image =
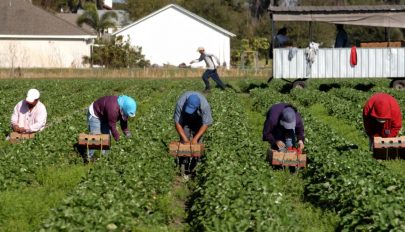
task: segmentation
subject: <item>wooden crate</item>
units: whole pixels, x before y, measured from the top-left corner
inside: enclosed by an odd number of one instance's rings
[[[405,45],[405,41],[395,41],[391,42],[364,42],[360,43],[360,47],[365,47],[370,48],[370,47],[374,48],[389,47],[404,47]]]
[[[10,140],[9,138],[10,143],[14,144],[22,142],[22,140],[31,139],[33,139],[35,137],[35,133],[23,133],[11,132],[10,135]]]
[[[169,147],[170,155],[177,157],[177,156],[188,157],[199,157],[203,155],[204,153],[204,144],[193,144],[187,143],[189,144],[184,144],[180,142],[176,141],[169,143]]]
[[[80,135],[79,133],[78,144],[92,149],[100,149],[105,150],[109,149],[111,144],[110,135],[106,134],[89,134],[81,133]]]
[[[272,150],[272,165],[279,166],[285,166],[302,167],[306,167],[306,154],[300,154],[296,151],[292,150],[282,151]]]
[[[378,159],[394,159],[398,158],[405,159],[405,136],[400,136],[402,137],[385,138],[379,137],[374,137],[374,139],[373,156]]]

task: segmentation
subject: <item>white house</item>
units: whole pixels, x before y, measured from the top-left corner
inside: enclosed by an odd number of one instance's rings
[[[83,67],[82,58],[90,55],[90,46],[96,36],[83,30],[79,27],[64,20],[40,8],[33,5],[30,0],[0,0],[0,35],[0,67],[5,68],[15,68],[19,67],[24,68],[54,68]]]
[[[167,64],[177,66],[182,63],[189,64],[190,61],[199,57],[197,50],[198,46],[203,46],[206,52],[214,54],[220,59],[221,65],[226,65],[229,69],[230,65],[230,37],[234,37],[234,34],[222,28],[175,4],[170,4],[125,27],[117,31],[113,35],[120,35],[125,38],[129,37],[131,45],[142,47],[142,51],[146,59],[150,60],[151,64],[163,65]],[[205,67],[204,62],[193,64],[193,67]]]

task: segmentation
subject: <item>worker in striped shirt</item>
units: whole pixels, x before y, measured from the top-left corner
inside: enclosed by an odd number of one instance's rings
[[[221,81],[217,72],[217,67],[220,66],[220,62],[218,58],[215,55],[206,53],[204,47],[198,47],[197,51],[200,53],[200,57],[198,59],[194,60],[191,61],[190,64],[196,63],[200,62],[204,60],[206,64],[207,69],[205,71],[202,76],[202,78],[205,84],[205,88],[204,92],[209,92],[211,88],[210,85],[209,80],[208,80],[210,76],[223,91],[226,87],[225,84]]]

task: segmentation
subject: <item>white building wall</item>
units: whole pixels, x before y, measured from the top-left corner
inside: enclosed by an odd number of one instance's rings
[[[351,48],[321,48],[316,56],[315,60],[310,69],[308,68],[305,53],[305,49],[299,49],[294,57],[290,61],[288,57],[289,53],[289,48],[283,48],[281,49],[274,49],[273,70],[273,74],[274,78],[376,78],[399,77],[405,77],[405,48],[357,48],[357,65],[351,67],[350,60]]]
[[[230,64],[230,38],[226,35],[216,30],[201,22],[197,21],[174,8],[170,8],[133,26],[118,34],[124,36],[130,35],[131,43],[134,46],[138,46],[142,47],[142,51],[146,59],[150,60],[152,64],[162,65],[167,64],[177,66],[182,63],[189,65],[190,61],[199,57],[199,53],[196,51],[199,46],[205,47],[205,52],[214,54],[220,59],[221,65],[225,63],[228,68]],[[205,67],[204,61],[203,63],[193,64],[193,67]]]
[[[26,68],[81,68],[85,66],[82,63],[82,56],[90,56],[90,44],[88,44],[84,41],[80,40],[73,41],[65,40],[48,40],[36,39],[32,40],[28,39],[19,39],[15,40],[3,39],[0,42],[0,67],[5,68],[17,67]]]
[[[113,7],[113,1],[111,0],[104,0],[104,6],[106,6],[112,9]]]

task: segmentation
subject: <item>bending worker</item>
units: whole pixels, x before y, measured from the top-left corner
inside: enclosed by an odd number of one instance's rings
[[[213,122],[210,105],[205,97],[201,94],[197,92],[192,91],[188,91],[183,94],[178,100],[176,106],[174,114],[174,119],[176,131],[178,132],[180,138],[180,142],[185,143],[189,143],[193,144],[200,143],[202,137],[209,127]],[[176,161],[180,168],[183,164],[187,172],[191,172],[197,164],[198,159],[191,157],[177,157]]]
[[[122,130],[126,137],[131,137],[131,134],[128,128],[128,117],[134,117],[135,115],[137,106],[135,100],[128,96],[122,95],[120,96],[106,96],[102,97],[95,101],[89,106],[87,118],[88,122],[88,126],[90,134],[110,134],[110,131],[116,141],[120,140],[120,135],[116,127],[116,122],[120,121],[120,125]],[[90,158],[94,155],[94,150],[90,150],[89,153]]]
[[[374,137],[396,137],[398,134],[402,126],[402,116],[401,112],[400,107],[396,99],[390,95],[385,93],[376,93],[369,98],[365,104],[363,110],[363,120],[366,134],[368,135],[370,143],[370,147],[374,146],[373,145]]]
[[[187,91],[178,99],[175,110],[174,117],[175,126],[178,133],[180,137],[181,142],[186,143],[190,142],[194,144],[198,143],[206,131],[213,121],[211,113],[211,109],[209,104],[207,100],[203,95],[198,92],[191,91]]]
[[[272,150],[280,150],[287,149],[293,147],[298,147],[298,149],[303,150],[304,148],[304,128],[303,121],[300,115],[297,111],[292,105],[284,103],[279,103],[271,106],[267,114],[263,130],[263,135],[262,139],[269,142]]]
[[[25,100],[21,100],[14,108],[13,113],[11,117],[11,125],[13,132],[24,133],[33,133],[41,131],[45,128],[47,117],[47,113],[46,108],[43,103],[39,101],[40,95],[38,89],[30,89],[27,94]]]

